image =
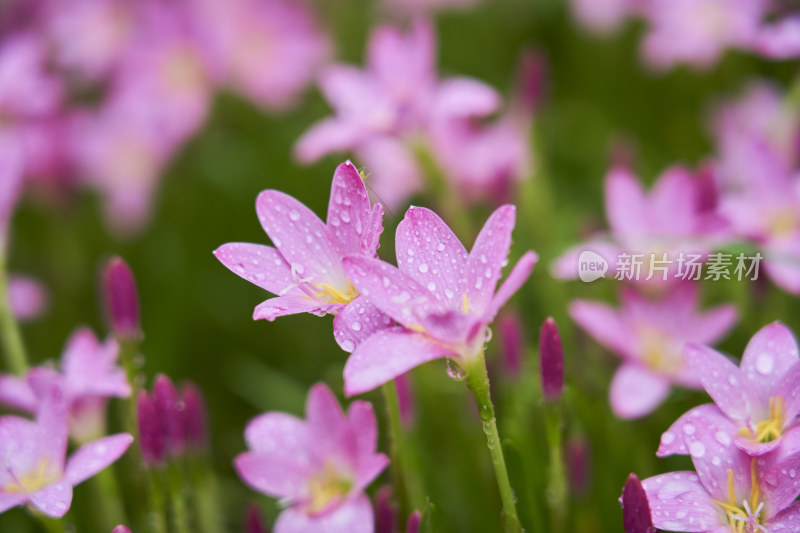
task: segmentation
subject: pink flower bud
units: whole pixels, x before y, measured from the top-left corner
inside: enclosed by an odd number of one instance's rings
[[[267,533],[267,529],[260,509],[258,505],[252,502],[249,502],[246,507],[245,512],[245,533]]]
[[[141,337],[139,301],[135,279],[128,265],[120,257],[114,257],[109,261],[104,274],[104,285],[107,308],[115,335],[119,338],[129,340]]]
[[[540,354],[540,366],[543,395],[546,402],[554,402],[560,399],[563,389],[563,349],[559,333],[556,324],[552,318],[547,318],[541,328],[539,348]]]
[[[521,370],[522,364],[522,356],[524,348],[524,342],[523,329],[518,314],[509,311],[502,314],[499,320],[499,341],[502,348],[503,361],[505,369],[509,376],[514,377],[518,376]]]
[[[181,396],[183,403],[183,423],[187,445],[194,450],[202,450],[207,446],[208,431],[207,414],[205,402],[203,394],[200,388],[194,383],[187,383],[182,386],[181,391]]]
[[[415,404],[412,383],[409,374],[406,373],[395,378],[395,382],[397,390],[401,419],[403,426],[407,427],[412,424],[415,416]]]
[[[142,391],[138,398],[138,418],[140,438],[139,438],[143,459],[145,463],[148,467],[159,467],[163,465],[165,454],[165,433],[164,424],[154,397],[146,391]]]
[[[543,54],[539,51],[527,49],[523,51],[519,60],[517,78],[517,88],[515,96],[522,109],[529,113],[534,112],[541,108],[546,96],[547,90],[547,63]]]
[[[629,476],[624,486],[623,493],[620,499],[623,510],[623,523],[625,533],[655,533],[655,529],[653,525],[652,518],[646,493],[640,481],[636,475],[632,473]]]
[[[169,455],[174,457],[183,453],[186,443],[186,433],[184,423],[183,407],[174,384],[170,378],[160,373],[156,378],[153,390],[156,406],[163,423],[164,435],[166,450]]]
[[[411,513],[408,519],[407,524],[407,533],[418,533],[421,527],[422,513],[417,510]]]
[[[570,489],[574,495],[582,495],[589,491],[591,468],[591,452],[588,442],[582,437],[572,437],[568,442],[566,448],[566,463]]]
[[[127,527],[123,525],[117,525],[112,531],[112,533],[131,533],[131,530]]]
[[[383,485],[377,492],[375,496],[375,533],[394,533],[394,519],[395,521],[394,511],[391,505],[392,486],[388,485]]]

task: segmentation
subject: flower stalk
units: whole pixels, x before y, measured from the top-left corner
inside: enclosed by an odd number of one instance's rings
[[[493,465],[503,508],[503,520],[506,533],[521,533],[523,530],[516,511],[515,496],[510,483],[496,421],[495,411],[490,392],[490,384],[483,354],[481,354],[469,367],[467,377],[467,383],[475,398],[477,404]]]
[[[8,277],[5,253],[0,248],[0,334],[2,341],[6,365],[12,372],[18,375],[23,375],[27,371],[28,365],[23,342],[18,323],[11,309],[8,291]]]
[[[393,380],[386,383],[382,388],[387,411],[387,416],[389,424],[390,448],[390,468],[394,490],[399,508],[398,515],[402,521],[408,516],[410,508],[410,500],[406,475],[405,462],[403,456],[403,437],[402,424],[397,387]]]

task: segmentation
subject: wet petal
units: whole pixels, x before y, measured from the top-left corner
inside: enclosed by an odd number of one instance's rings
[[[29,496],[19,493],[7,493],[0,491],[0,514],[7,510],[22,504],[26,502]]]
[[[297,294],[286,294],[288,295],[272,298],[267,300],[258,305],[255,309],[253,315],[253,320],[265,319],[269,321],[274,321],[277,317],[303,313],[308,313],[320,316],[335,312],[342,308],[344,304],[323,304],[312,298],[305,295]]]
[[[530,251],[524,254],[517,263],[496,292],[485,316],[486,322],[491,322],[502,307],[519,289],[527,280],[531,272],[538,260],[538,256],[534,252]]]
[[[693,472],[675,472],[656,476],[643,480],[642,484],[647,494],[654,524],[659,529],[692,533],[709,531],[719,525],[724,524],[720,521],[722,516],[717,506],[699,481],[698,476]]]
[[[373,389],[423,363],[455,354],[451,349],[430,341],[422,335],[399,328],[377,332],[360,345],[349,358],[344,369],[345,392],[349,396],[360,394]]]
[[[133,437],[128,434],[119,434],[100,439],[82,446],[72,454],[67,463],[65,470],[65,479],[74,486],[93,476],[113,463],[125,453],[133,441]]]
[[[398,267],[402,271],[428,289],[449,309],[461,309],[463,297],[459,289],[467,261],[467,251],[452,231],[438,215],[428,209],[412,206],[407,211],[404,218],[397,227],[396,238],[396,248]]]
[[[502,268],[507,262],[511,241],[511,233],[514,227],[516,218],[516,208],[511,205],[505,205],[495,210],[486,222],[477,237],[467,260],[464,279],[466,285],[462,287],[460,291],[468,295],[470,309],[482,316],[489,307],[498,281],[502,273]]]
[[[800,360],[798,360],[786,371],[776,385],[773,391],[773,396],[778,396],[783,398],[784,406],[784,416],[785,420],[784,425],[789,426],[795,418],[800,412],[800,381]]]
[[[776,387],[785,373],[799,360],[797,341],[791,331],[783,324],[775,322],[759,330],[751,339],[745,349],[740,366],[742,373],[752,384],[762,398],[768,399],[774,392]]]
[[[46,515],[56,518],[62,518],[70,508],[73,492],[72,487],[66,480],[49,485],[30,496],[29,501],[40,511]]]
[[[374,231],[370,202],[364,182],[357,169],[349,160],[338,166],[334,174],[328,208],[327,217],[328,228],[338,245],[340,255],[355,254],[360,253],[364,237],[372,238],[366,233]]]
[[[214,255],[220,262],[234,273],[256,285],[274,294],[280,294],[293,284],[291,269],[289,265],[277,249],[270,246],[246,243],[228,243],[221,246],[214,251]]]
[[[394,322],[390,317],[378,309],[370,300],[363,296],[360,296],[341,309],[334,318],[333,323],[334,335],[337,342],[344,351],[351,352],[363,341],[379,330],[392,326]]]
[[[706,346],[691,343],[684,347],[685,358],[695,373],[700,379],[704,387],[720,409],[728,416],[736,420],[743,421],[760,406],[757,393],[755,389],[735,364],[722,354]]]
[[[781,444],[774,453],[764,456],[766,459],[760,459],[759,480],[764,500],[772,515],[789,506],[800,494],[800,426],[796,426],[783,435]],[[797,518],[797,527],[800,527],[800,514]]]
[[[610,395],[611,406],[617,416],[624,419],[632,419],[641,417],[651,412],[662,403],[669,393],[670,389],[670,382],[665,377],[659,376],[636,364],[623,364],[617,371],[612,381]]]
[[[796,533],[800,532],[800,501],[796,501],[782,511],[776,516],[770,519],[766,526],[769,532],[780,533]]]
[[[694,432],[697,427],[698,421],[706,419],[718,421],[726,417],[715,404],[710,403],[698,406],[689,410],[673,423],[667,431],[662,434],[657,456],[662,457],[674,454],[681,454],[685,455],[689,453],[684,437],[685,431]],[[733,442],[735,433],[738,429],[734,423],[729,421],[730,430],[727,429],[717,435],[717,440],[722,444],[728,446]]]

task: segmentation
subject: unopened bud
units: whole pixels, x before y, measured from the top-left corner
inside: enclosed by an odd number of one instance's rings
[[[560,399],[563,389],[563,350],[560,336],[556,324],[552,318],[547,318],[541,328],[540,333],[539,353],[540,357],[540,367],[542,386],[542,390],[545,401],[550,402],[555,402]]]
[[[134,340],[141,337],[139,299],[135,280],[131,270],[124,260],[118,257],[114,257],[109,261],[104,274],[104,286],[107,309],[111,319],[111,324],[115,335],[121,340]]]
[[[138,419],[140,439],[139,437],[143,460],[148,467],[159,467],[163,465],[165,454],[165,435],[164,424],[154,397],[146,391],[142,391],[139,395],[138,400]]]
[[[388,485],[383,485],[377,492],[375,496],[375,533],[394,533],[394,510],[391,505],[392,486]]]
[[[655,533],[655,528],[653,523],[647,495],[641,483],[636,475],[632,473],[629,476],[625,484],[622,495],[620,499],[622,505],[623,515],[623,524],[625,533]]]
[[[421,527],[422,515],[420,511],[416,510],[411,513],[408,519],[406,529],[407,533],[418,533]]]
[[[185,449],[186,439],[183,411],[183,407],[174,384],[170,378],[160,373],[156,378],[153,389],[154,396],[159,415],[163,421],[164,436],[167,454],[174,457],[182,454]]]
[[[185,435],[187,445],[195,451],[203,450],[207,446],[208,432],[208,423],[206,407],[203,394],[200,388],[195,383],[187,383],[182,386],[181,391],[181,396],[183,403],[183,424]]]

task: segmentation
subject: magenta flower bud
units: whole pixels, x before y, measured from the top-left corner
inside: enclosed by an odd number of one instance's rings
[[[574,495],[582,495],[588,492],[590,483],[591,463],[591,451],[588,442],[583,437],[573,437],[568,442],[566,448],[566,463],[570,489]]]
[[[563,350],[560,336],[556,325],[553,319],[550,317],[545,320],[541,328],[539,348],[540,354],[540,366],[542,385],[542,390],[545,401],[550,402],[554,402],[560,399],[563,389]]]
[[[131,533],[131,530],[127,527],[123,525],[117,525],[112,531],[112,533]]]
[[[169,455],[174,457],[183,453],[186,445],[186,432],[184,424],[184,408],[174,384],[170,378],[160,373],[156,378],[153,390],[156,405],[159,415],[162,419],[166,450]]]
[[[115,335],[119,338],[129,340],[136,339],[141,336],[139,301],[136,283],[132,272],[126,262],[117,256],[109,261],[104,274],[104,285],[107,307]]]
[[[412,383],[409,374],[406,373],[395,378],[401,419],[403,426],[408,427],[412,424],[414,420],[416,407],[414,399]]]
[[[394,510],[391,505],[392,486],[388,485],[383,485],[377,492],[375,496],[375,533],[394,533]]]
[[[267,533],[267,529],[260,509],[258,505],[252,502],[249,502],[246,507],[245,512],[245,533]]]
[[[406,529],[407,533],[418,533],[421,527],[422,515],[420,511],[417,510],[412,512],[409,516]]]
[[[540,109],[545,98],[547,90],[547,63],[543,54],[538,51],[529,49],[523,51],[519,60],[518,69],[517,92],[516,97],[524,110],[528,112],[534,112]]]
[[[625,533],[655,533],[647,495],[640,481],[636,475],[632,473],[629,476],[624,486],[623,493],[620,499],[623,511],[623,524]]]
[[[148,467],[159,467],[163,465],[165,454],[165,434],[164,423],[159,411],[155,397],[146,391],[142,391],[138,398],[138,414],[139,432],[140,436],[139,440],[142,452],[142,456],[145,463]]]
[[[194,450],[202,450],[207,446],[208,431],[207,414],[205,402],[203,394],[200,388],[194,383],[187,383],[182,386],[181,391],[181,396],[183,403],[183,424],[185,435],[187,445]]]
[[[518,376],[521,370],[522,364],[522,356],[524,348],[524,342],[523,329],[518,314],[511,312],[505,312],[499,319],[499,339],[503,356],[502,360],[506,371],[509,376],[514,377]]]

